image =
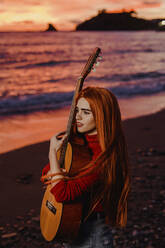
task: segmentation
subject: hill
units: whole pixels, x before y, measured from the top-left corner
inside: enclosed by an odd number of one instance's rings
[[[99,11],[97,16],[95,16],[90,19],[83,22],[78,25],[77,24],[76,30],[122,30],[150,30],[154,30],[156,29],[158,24],[157,21],[151,20],[147,20],[140,18],[136,17],[136,12],[132,10],[128,12],[126,11],[121,12],[117,13],[109,13],[105,11],[107,10],[101,10],[103,11]]]

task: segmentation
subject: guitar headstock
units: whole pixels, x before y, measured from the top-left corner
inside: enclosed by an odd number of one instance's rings
[[[96,69],[94,67],[95,65],[98,66],[100,62],[96,60],[100,60],[102,59],[101,55],[100,57],[101,49],[97,47],[96,47],[93,52],[90,56],[83,70],[82,71],[81,76],[83,79],[84,80],[91,71],[91,70],[95,71]]]

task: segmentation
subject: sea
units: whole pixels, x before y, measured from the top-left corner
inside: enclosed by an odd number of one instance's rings
[[[91,71],[85,80],[84,87],[91,86],[105,87],[112,91],[117,97],[121,108],[122,118],[127,119],[153,113],[165,108],[165,32],[147,31],[88,31],[66,32],[6,32],[0,33],[0,141],[0,153],[1,153],[49,138],[50,132],[44,132],[48,134],[43,137],[44,130],[41,128],[46,125],[45,130],[49,130],[49,124],[50,118],[54,122],[60,114],[60,110],[69,110],[77,80],[80,76],[89,56],[93,51],[95,47],[100,47],[102,59],[96,69]],[[64,114],[63,122],[66,122],[66,114]],[[20,139],[25,142],[19,142]]]

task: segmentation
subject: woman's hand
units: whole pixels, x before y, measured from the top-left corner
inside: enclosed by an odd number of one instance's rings
[[[61,133],[58,133],[51,138],[50,143],[49,155],[50,167],[52,173],[55,173],[61,171],[60,166],[57,159],[57,152],[61,146],[63,142],[67,135],[66,134],[61,138],[60,138],[63,133],[59,132]]]
[[[60,173],[60,174],[64,171],[60,168],[60,166],[57,159],[57,152],[61,146],[63,142],[67,135],[65,134],[61,139],[60,137],[63,133],[60,132],[53,136],[50,140],[49,159],[50,163],[50,174],[56,173]],[[63,175],[58,175],[59,176],[55,176],[51,178],[52,180],[57,179],[61,180],[63,177]],[[53,187],[58,181],[56,182],[51,184],[52,186]]]
[[[50,144],[49,155],[50,153],[50,152],[54,151],[56,154],[57,152],[61,146],[63,142],[67,135],[65,133],[61,139],[60,137],[63,133],[60,132],[58,133],[51,138],[50,140]]]

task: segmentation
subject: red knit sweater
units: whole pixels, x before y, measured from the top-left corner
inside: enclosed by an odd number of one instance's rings
[[[94,172],[93,174],[82,176],[81,178],[69,180],[67,181],[61,180],[51,189],[51,193],[54,195],[57,202],[63,202],[61,203],[72,201],[79,197],[83,195],[83,193],[89,191],[91,186],[99,179],[99,174],[98,172]],[[97,135],[85,135],[89,147],[92,151],[93,155],[92,156],[92,160],[95,160],[100,153],[101,151],[101,146],[100,148],[99,142],[97,138]],[[42,172],[42,175],[46,174],[49,170],[51,165],[47,164],[44,168]],[[102,211],[102,207],[101,205],[97,205],[95,209],[95,211]]]

